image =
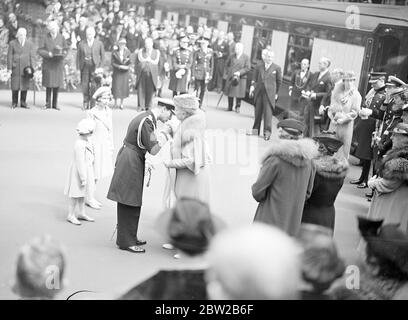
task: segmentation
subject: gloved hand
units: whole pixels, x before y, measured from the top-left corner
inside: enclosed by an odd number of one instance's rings
[[[367,182],[369,188],[374,189],[375,189],[376,182],[378,178],[376,175],[372,177],[371,177],[368,182],[368,184]]]

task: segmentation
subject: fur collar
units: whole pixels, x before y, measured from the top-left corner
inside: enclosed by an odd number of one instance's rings
[[[380,170],[380,174],[383,178],[388,179],[394,179],[403,180],[408,182],[408,147],[402,147],[404,148],[393,149],[388,152],[384,158]]]
[[[323,156],[313,160],[318,174],[329,179],[333,179],[344,178],[347,174],[349,166],[348,161],[345,159],[340,160],[333,156]]]
[[[191,141],[196,137],[201,137],[204,133],[206,125],[206,121],[205,114],[202,110],[198,109],[196,113],[190,116],[182,121],[179,127],[179,133],[182,143],[183,144],[187,143]]]
[[[318,155],[318,145],[311,139],[305,138],[298,140],[289,140],[279,139],[271,141],[271,145],[262,158],[261,161],[263,164],[270,156],[275,156],[293,165],[299,167],[304,167],[307,163]]]

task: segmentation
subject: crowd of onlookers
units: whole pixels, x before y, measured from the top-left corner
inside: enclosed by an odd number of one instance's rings
[[[330,230],[320,226],[309,224],[304,224],[297,237],[292,238],[278,228],[259,223],[246,226],[227,228],[221,220],[212,214],[208,206],[200,201],[192,199],[179,199],[173,208],[159,216],[157,226],[159,233],[164,236],[181,252],[185,265],[183,269],[164,269],[118,296],[110,296],[111,299],[151,299],[168,300],[224,299],[253,300],[273,299],[368,300],[408,299],[408,270],[407,266],[408,238],[394,225],[384,225],[380,222],[361,218],[357,219],[359,230],[366,247],[365,260],[345,263],[338,252]],[[69,264],[61,245],[56,241],[48,236],[35,239],[22,247],[18,256],[15,280],[13,291],[23,299],[63,299],[60,291],[67,293],[65,274]],[[80,294],[76,298],[94,299],[99,296],[94,293]],[[103,298],[108,298],[110,294],[105,294]]]

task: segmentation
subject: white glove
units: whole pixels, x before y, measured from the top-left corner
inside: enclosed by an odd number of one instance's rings
[[[319,108],[319,114],[322,115],[324,114],[325,108],[322,104]]]
[[[254,91],[255,89],[253,85],[250,86],[249,96],[251,99],[254,95]]]
[[[367,108],[362,108],[359,112],[359,116],[362,118],[366,118],[371,115],[372,115],[372,111],[373,112],[371,109]]]
[[[376,182],[378,178],[377,177],[376,175],[374,176],[373,177],[369,179],[368,183],[367,183],[369,188],[374,189],[375,189]]]

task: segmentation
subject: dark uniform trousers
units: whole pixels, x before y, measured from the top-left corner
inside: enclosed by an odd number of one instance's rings
[[[262,116],[264,119],[264,134],[270,134],[272,129],[271,127],[272,123],[272,116],[273,112],[272,107],[267,95],[266,89],[264,83],[259,83],[260,88],[255,101],[255,118],[253,128],[253,130],[257,130],[258,135],[259,134],[262,120]]]
[[[206,85],[205,80],[198,80],[196,79],[194,83],[195,90],[197,90],[197,95],[200,101],[199,104],[200,108],[201,108],[203,101],[205,92],[207,88],[207,83]]]
[[[138,228],[141,210],[141,207],[137,207],[126,205],[121,203],[117,203],[117,237],[116,244],[121,248],[125,248],[130,247],[136,245]]]

